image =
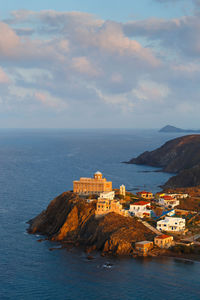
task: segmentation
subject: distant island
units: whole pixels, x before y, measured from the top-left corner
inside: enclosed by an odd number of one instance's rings
[[[126,163],[133,164],[147,165],[161,168],[163,172],[176,173],[178,174],[172,177],[165,183],[164,187],[167,188],[188,187],[192,187],[200,185],[200,135],[189,135],[173,139],[167,142],[159,148],[155,150],[151,151],[147,151],[137,157],[130,160]]]
[[[108,181],[103,177],[101,172],[97,171],[92,178],[82,177],[78,180],[73,181],[73,191],[68,191],[63,193],[50,202],[47,208],[34,218],[29,221],[28,233],[33,234],[45,235],[45,239],[41,239],[37,241],[47,240],[61,243],[61,248],[70,249],[73,247],[80,247],[85,250],[88,259],[93,259],[96,251],[100,251],[101,255],[129,256],[133,257],[144,256],[173,256],[200,260],[200,234],[198,225],[200,221],[200,213],[199,201],[194,197],[200,193],[200,189],[192,189],[160,192],[155,194],[147,191],[142,191],[135,194],[126,191],[124,185],[121,185],[119,189],[112,189],[112,181]],[[58,247],[52,248],[50,250],[58,249]]]
[[[159,132],[170,133],[199,133],[200,131],[200,130],[188,129],[182,129],[171,125],[167,125],[165,126],[159,130]]]

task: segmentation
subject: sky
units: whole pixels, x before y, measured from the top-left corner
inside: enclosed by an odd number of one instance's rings
[[[22,0],[8,0],[1,4],[0,15],[0,128],[159,128],[165,125],[170,124],[185,128],[199,128],[200,96],[200,0],[100,0],[39,0],[32,1]]]

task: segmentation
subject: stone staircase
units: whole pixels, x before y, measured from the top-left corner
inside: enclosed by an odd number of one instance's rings
[[[142,220],[140,220],[141,223],[149,229],[158,235],[161,235],[163,233],[161,232],[147,222]]]

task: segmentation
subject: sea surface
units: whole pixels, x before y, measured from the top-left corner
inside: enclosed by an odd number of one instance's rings
[[[13,130],[6,130],[0,129],[0,300],[9,299],[109,299],[200,299],[200,263],[169,258],[155,259],[118,259],[104,258],[97,254],[94,260],[87,260],[86,255],[81,249],[59,250],[59,244],[48,242],[38,242],[39,236],[30,235],[26,233],[27,226],[26,221],[34,217],[44,209],[52,199],[64,191],[72,189],[72,181],[82,176],[92,176],[95,171],[100,170],[107,179],[112,181],[115,188],[124,183],[128,190],[135,192],[142,189],[150,190],[154,192],[160,190],[159,186],[163,184],[170,176],[170,174],[155,172],[155,168],[142,166],[130,165],[120,163],[128,160],[144,151],[154,149],[166,141],[179,135],[159,133],[155,130]],[[58,247],[53,251],[49,251],[53,247]]]

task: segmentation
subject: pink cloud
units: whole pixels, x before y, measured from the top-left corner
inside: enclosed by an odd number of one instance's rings
[[[6,84],[10,83],[10,79],[1,67],[0,68],[0,84]]]
[[[2,22],[0,22],[0,54],[2,54],[5,56],[14,55],[16,47],[18,47],[20,43],[20,40],[16,33],[6,24]]]
[[[85,57],[76,57],[72,59],[72,67],[79,72],[90,76],[98,76],[101,72],[94,67],[89,60]]]
[[[44,105],[50,107],[50,108],[54,108],[58,110],[62,109],[67,107],[67,103],[60,99],[56,97],[51,96],[48,92],[38,91],[39,92],[35,92],[35,96],[36,100],[37,100]]]

